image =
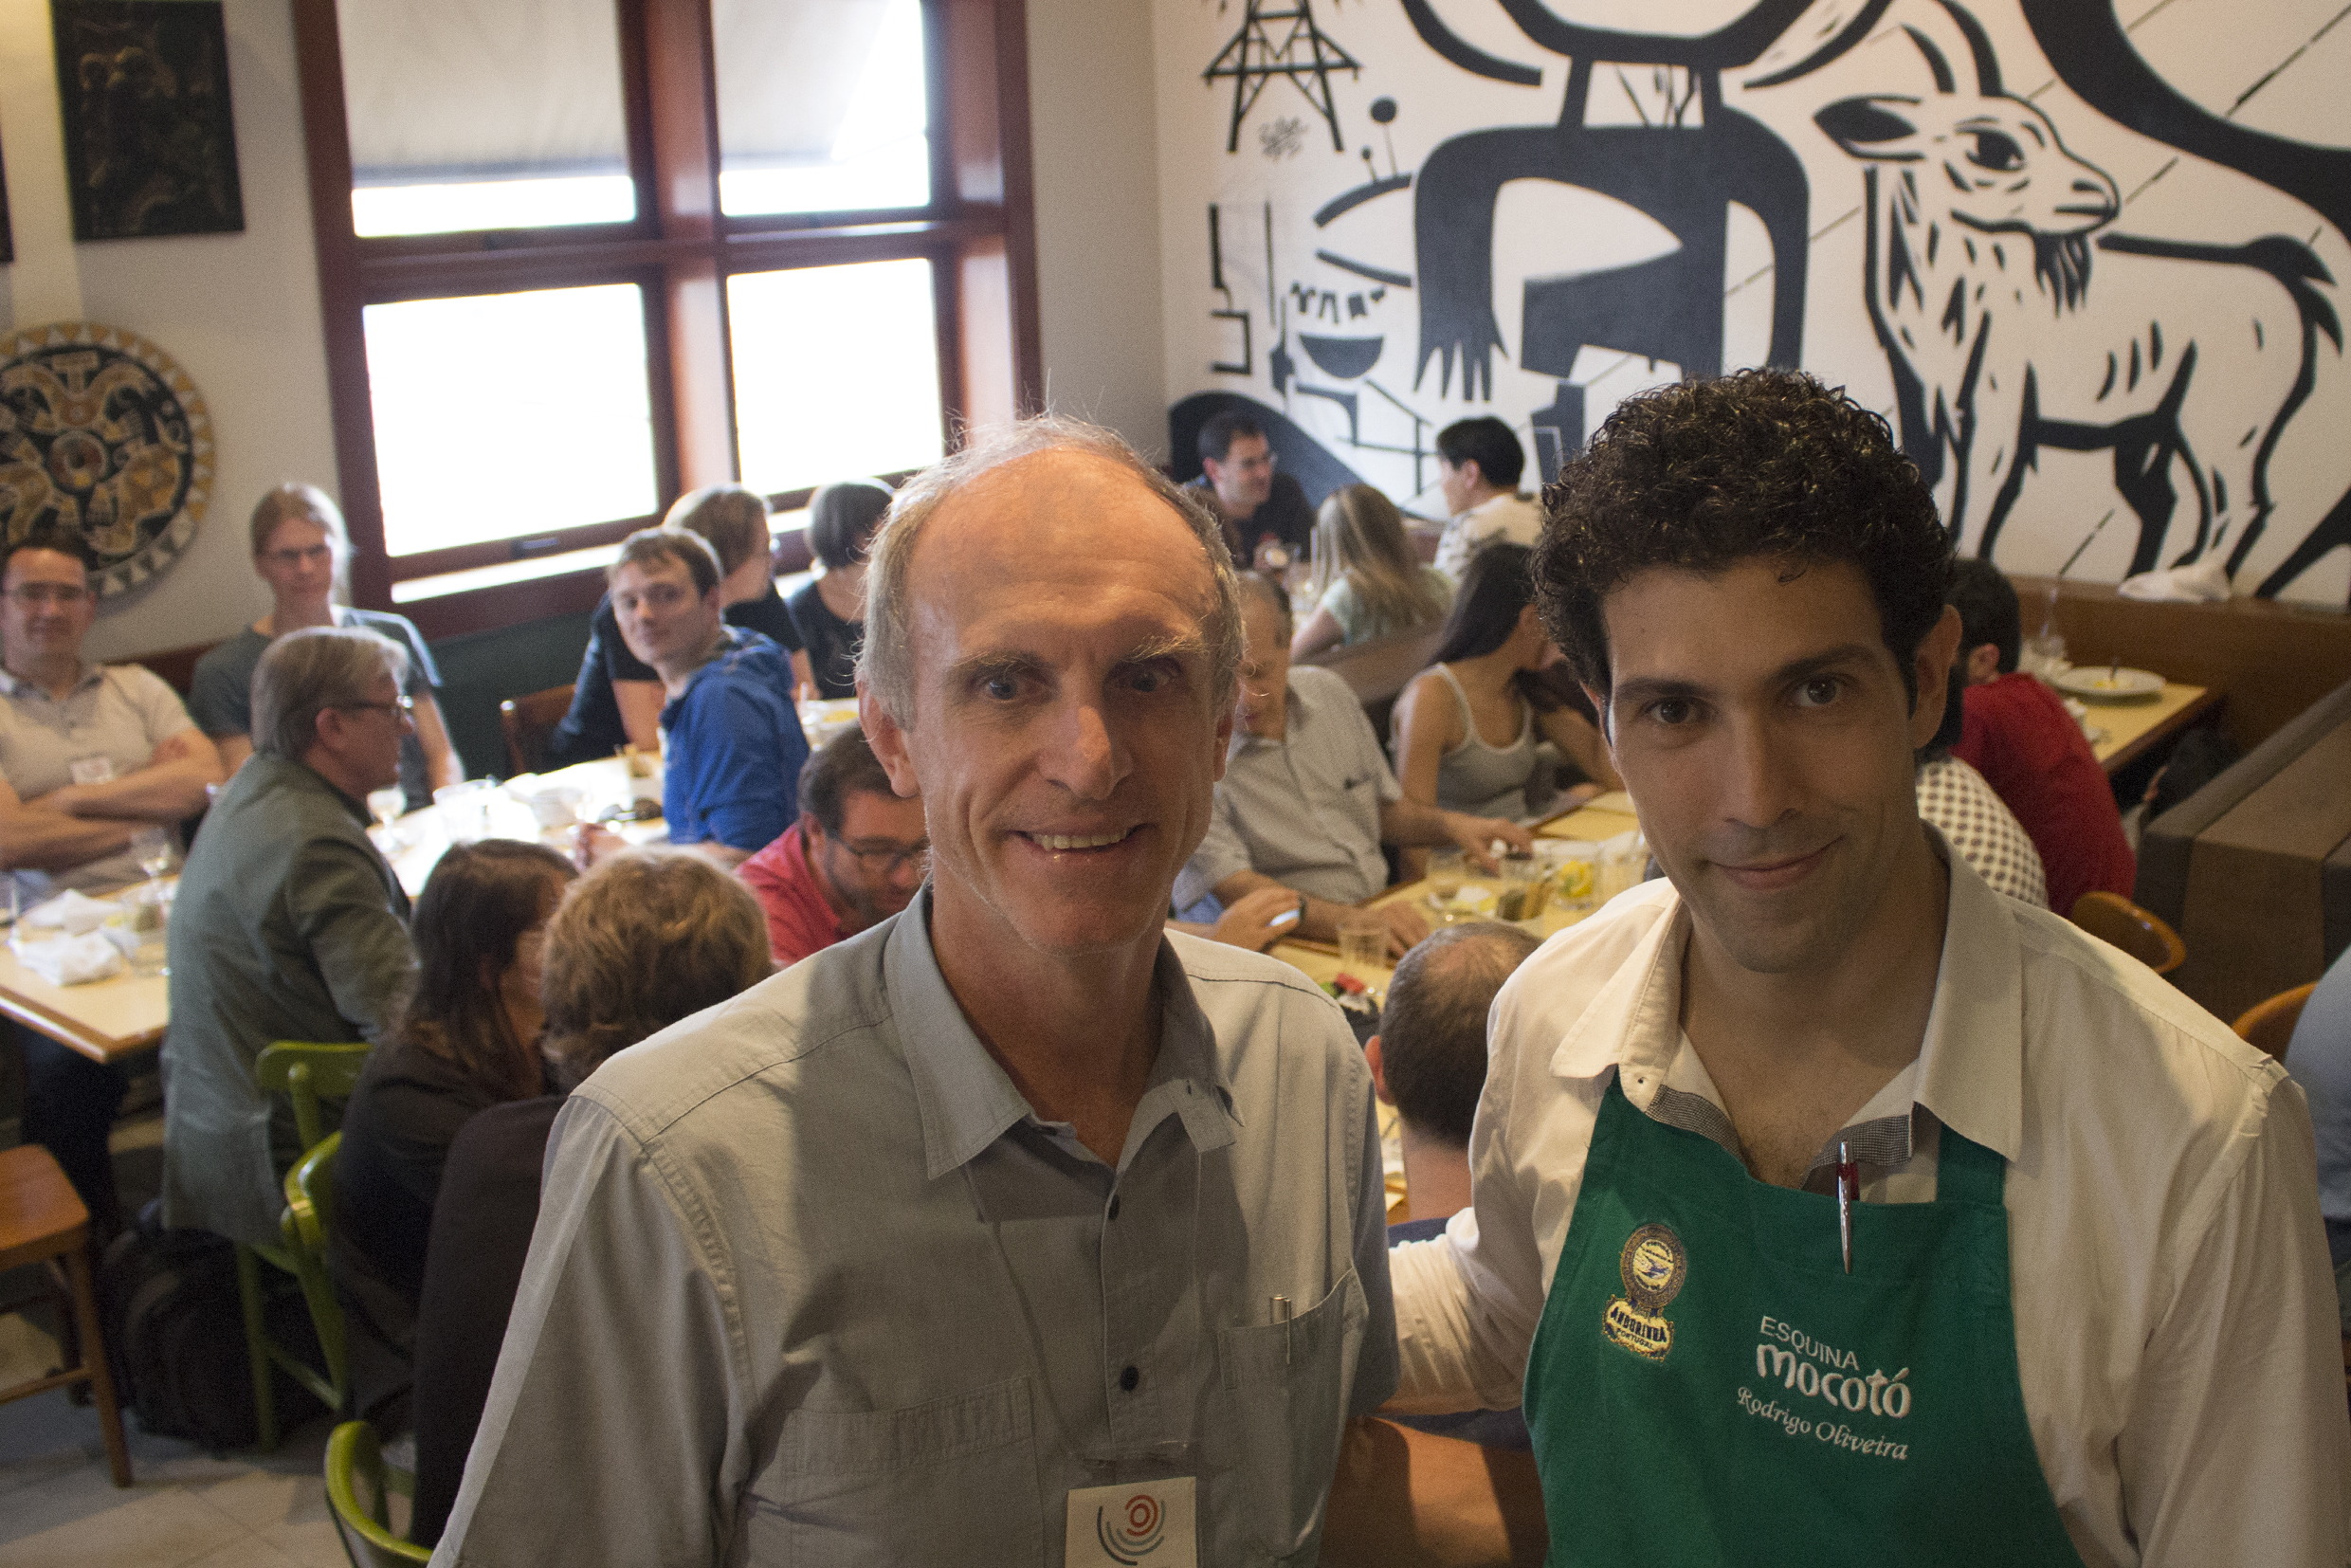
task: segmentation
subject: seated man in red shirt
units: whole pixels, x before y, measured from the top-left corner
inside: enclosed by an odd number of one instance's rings
[[[1979,772],[2024,827],[2043,861],[2050,909],[2064,916],[2086,892],[2104,889],[2128,899],[2134,888],[2135,866],[2109,781],[2062,699],[2039,680],[2016,670],[2021,639],[2018,596],[2004,575],[1987,560],[1959,560],[1949,601],[1962,618],[1961,656],[1966,671],[1962,735],[1950,753]]]
[[[736,872],[754,893],[766,914],[775,960],[782,967],[874,925],[906,907],[926,871],[928,846],[921,800],[898,798],[861,730],[851,728],[824,744],[803,767],[798,783],[799,818],[794,827],[740,864]]]

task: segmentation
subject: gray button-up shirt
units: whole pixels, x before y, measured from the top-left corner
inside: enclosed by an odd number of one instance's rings
[[[1396,1377],[1379,1164],[1367,1069],[1339,1013],[1305,977],[1273,959],[1176,936],[1158,954],[1161,1048],[1115,1169],[1097,1160],[1064,1123],[1042,1122],[973,1032],[943,980],[927,939],[928,894],[908,911],[608,1062],[574,1095],[556,1128],[538,1228],[494,1385],[437,1563],[1062,1563],[1066,1495],[1071,1488],[1194,1474],[1202,1563],[1311,1561],[1344,1420],[1380,1405]]]
[[[1387,868],[1380,846],[1379,807],[1401,796],[1399,787],[1358,699],[1342,678],[1324,668],[1299,665],[1288,676],[1285,734],[1277,740],[1235,729],[1208,832],[1175,884],[1175,907],[1187,910],[1234,873],[1252,869],[1302,893],[1335,903],[1358,903],[1378,893],[1387,884]]]

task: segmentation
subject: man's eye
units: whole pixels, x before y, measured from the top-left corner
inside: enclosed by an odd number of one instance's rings
[[[1815,677],[1801,684],[1796,690],[1796,702],[1799,706],[1825,706],[1834,702],[1841,693],[1843,684],[1832,677]]]
[[[1017,693],[1017,680],[1010,674],[998,674],[985,678],[981,684],[981,688],[988,697],[999,701],[1011,701]]]
[[[1166,670],[1151,667],[1142,667],[1133,671],[1127,680],[1131,689],[1141,694],[1154,693],[1161,689],[1168,684],[1170,678]]]
[[[1694,704],[1683,699],[1667,699],[1654,703],[1649,710],[1649,716],[1658,723],[1668,726],[1676,726],[1688,722],[1694,716]]]

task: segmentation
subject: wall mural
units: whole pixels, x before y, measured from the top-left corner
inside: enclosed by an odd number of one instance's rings
[[[2351,598],[2351,391],[2342,283],[2351,269],[2351,128],[2333,100],[2351,61],[2351,33],[2320,0],[2171,0],[2128,27],[2099,0],[1684,0],[1666,31],[1644,0],[1157,0],[1160,155],[1174,458],[1186,473],[1199,423],[1223,407],[1249,406],[1311,496],[1359,477],[1435,518],[1434,430],[1473,412],[1501,414],[1529,447],[1531,483],[1554,473],[1624,395],[1667,380],[1756,363],[1802,364],[1885,413],[1931,483],[1959,548],[2016,572],[2110,580],[2155,568],[2219,560],[2240,592],[2343,605]]]

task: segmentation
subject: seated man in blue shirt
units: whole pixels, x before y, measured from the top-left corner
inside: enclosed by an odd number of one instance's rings
[[[630,535],[608,576],[611,597],[625,642],[663,682],[664,809],[671,846],[691,848],[728,869],[783,834],[798,817],[797,778],[810,752],[793,705],[794,676],[784,650],[768,637],[723,622],[720,562],[710,544],[693,533],[663,527]],[[622,847],[616,835],[595,830],[583,848],[594,862]]]

